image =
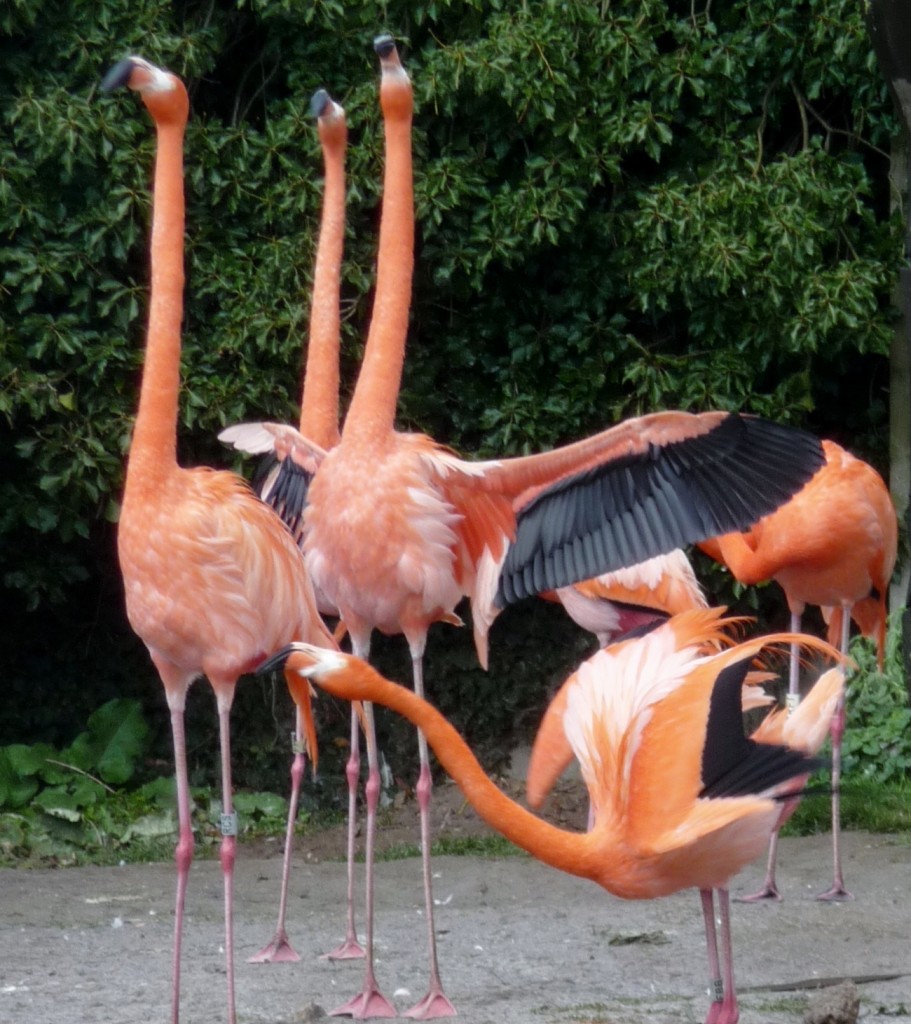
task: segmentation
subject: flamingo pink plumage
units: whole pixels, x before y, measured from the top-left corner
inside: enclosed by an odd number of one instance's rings
[[[692,608],[707,607],[706,599],[685,553],[678,548],[666,554],[659,555],[644,562],[595,577],[540,595],[560,602],[573,620],[584,629],[594,634],[601,648],[633,629]]]
[[[644,560],[700,538],[748,524],[789,497],[822,462],[818,441],[806,434],[749,417],[723,413],[661,413],[636,419],[556,451],[520,459],[468,462],[423,435],[396,433],[394,418],[404,359],[413,272],[414,214],[410,136],[413,101],[411,85],[390,37],[376,41],[382,66],[381,97],[387,142],[375,301],[362,367],[339,443],[328,453],[289,427],[274,424],[233,428],[232,441],[243,448],[242,432],[282,434],[289,449],[318,462],[305,513],[305,549],[313,583],[333,601],[349,631],[356,654],[367,657],[371,630],[405,634],[411,652],[416,693],[423,694],[423,654],[428,629],[434,621],[458,622],[453,609],[464,594],[471,597],[476,648],[486,666],[488,630],[500,607],[520,598]],[[372,851],[379,778],[370,708],[365,709],[368,757],[366,857],[367,865],[367,967],[363,991],[339,1011],[361,1017],[396,1012],[378,991],[372,965]],[[426,742],[419,736],[421,767],[417,790],[421,811],[427,925],[432,949],[429,992],[408,1014],[420,1018],[454,1013],[442,990],[436,955],[429,859],[430,770]]]
[[[335,696],[383,704],[406,716],[423,731],[444,768],[459,784],[468,800],[486,822],[546,864],[595,882],[624,899],[650,899],[690,887],[700,888],[714,994],[706,1024],[736,1024],[738,1013],[732,965],[727,884],[734,875],[760,853],[780,815],[778,793],[811,769],[812,761],[789,747],[752,742],[743,736],[741,690],[751,662],[766,647],[795,640],[831,652],[823,641],[783,634],[730,646],[724,636],[720,609],[683,613],[645,635],[597,652],[568,680],[564,728],[582,767],[594,810],[594,827],[586,834],[569,833],[546,823],[508,798],[491,782],[455,729],[426,701],[382,677],[360,658],[292,643],[262,666],[263,671],[282,665]],[[713,904],[713,890],[719,890],[722,925],[722,957],[718,955]]]
[[[146,350],[139,404],[129,455],[118,535],[118,550],[129,621],[148,649],[163,683],[171,716],[177,783],[179,837],[175,856],[178,873],[175,919],[172,1022],[178,1022],[184,901],[193,848],[184,734],[184,709],[187,690],[194,679],[205,674],[215,692],[219,718],[222,786],[222,840],[220,856],[224,880],[228,1021],[235,1022],[233,950],[233,870],[237,827],[232,805],[229,717],[237,678],[250,671],[274,645],[292,636],[335,647],[320,618],[301,553],[283,524],[234,473],[182,468],[176,462],[176,445],[183,296],[183,239],[184,235],[183,142],[189,107],[187,92],[179,78],[135,56],[116,64],[103,83],[106,90],[125,85],[138,92],[154,121],[157,139],[153,193],[150,300]],[[308,689],[290,674],[286,677],[314,758],[316,750]]]
[[[774,578],[783,588],[791,614],[791,628],[798,631],[806,604],[821,605],[829,623],[829,640],[847,654],[850,619],[854,617],[865,635],[875,638],[880,668],[883,660],[886,625],[886,599],[897,551],[897,518],[886,484],[873,468],[828,439],[822,442],[826,463],[791,500],[758,522],[748,533],[720,536],[698,544],[706,553],[726,565],[737,580],[748,585]],[[836,901],[853,898],[845,888],[840,853],[840,811],[841,741],[845,726],[843,701],[832,719],[832,761],[833,885],[818,898]],[[774,881],[774,849],[762,890],[745,900],[781,898]],[[797,657],[792,653],[788,695],[792,704],[799,699]]]
[[[340,310],[339,304],[345,218],[345,155],[347,144],[347,123],[344,109],[323,90],[318,90],[311,99],[311,109],[317,120],[325,172],[323,203],[317,248],[299,426],[300,433],[327,451],[339,441],[339,386]],[[317,463],[309,458],[299,462],[290,457],[281,435],[267,434],[260,440],[261,446],[273,454],[273,462],[259,484],[260,497],[274,507],[301,544],[303,521],[291,511],[306,503],[306,493]],[[349,813],[346,934],[341,944],[325,956],[330,959],[356,958],[365,955],[356,936],[353,893],[356,826],[356,787],[359,776],[359,716],[353,707],[351,718],[351,750],[346,770],[349,788]],[[295,753],[292,769],[292,791],[287,828],[277,924],[272,939],[249,962],[294,961],[300,959],[287,938],[285,921],[288,897],[294,822],[303,767],[300,753]],[[317,605],[324,615],[338,616],[338,611],[322,592],[316,591]],[[221,437],[230,441],[234,433],[230,427]]]

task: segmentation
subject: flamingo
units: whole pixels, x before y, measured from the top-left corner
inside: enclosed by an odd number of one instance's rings
[[[340,318],[339,299],[345,216],[345,155],[347,143],[347,123],[344,109],[321,88],[311,98],[311,112],[316,118],[325,171],[323,206],[318,240],[299,428],[300,432],[326,451],[338,443]],[[272,463],[260,477],[259,496],[272,506],[298,539],[302,543],[302,521],[292,510],[302,507],[317,463],[308,457],[295,462],[280,442],[273,448],[269,434]],[[356,789],[359,776],[359,719],[354,707],[352,713],[350,754],[346,768],[349,791],[349,810],[346,935],[341,944],[325,955],[330,959],[345,959],[365,956],[357,938],[354,917],[354,869],[356,826]],[[287,938],[285,921],[288,895],[294,819],[289,812],[280,892],[278,918],[272,939],[247,961],[253,963],[300,960]],[[295,811],[303,771],[302,754],[297,751],[292,766],[292,807]],[[316,591],[317,605],[322,614],[336,616],[339,612],[321,591]],[[230,428],[222,436],[231,436]]]
[[[748,585],[774,578],[783,588],[791,615],[791,630],[798,631],[806,604],[821,605],[828,622],[828,639],[846,655],[852,616],[866,636],[875,638],[879,665],[882,670],[885,644],[887,591],[897,552],[897,518],[888,490],[879,473],[829,439],[822,444],[826,463],[787,504],[758,522],[748,534],[733,533],[701,542],[700,549],[727,566],[737,580]],[[849,900],[853,898],[845,886],[840,851],[840,808],[841,748],[845,724],[844,699],[831,722],[832,763],[833,884],[817,898],[824,900]],[[776,840],[772,842],[765,881],[757,893],[741,898],[745,901],[782,898],[775,882]],[[798,659],[792,651],[788,701],[793,707],[799,699]]]
[[[223,873],[229,1022],[235,1024],[233,917],[233,874],[237,826],[232,804],[229,716],[237,679],[251,670],[274,645],[295,637],[321,645],[336,646],[319,616],[301,552],[279,518],[254,495],[242,478],[230,472],[181,468],[175,459],[183,301],[183,239],[184,235],[183,142],[190,102],[180,78],[133,55],[113,67],[102,84],[106,91],[125,85],[139,94],[153,120],[157,136],[151,238],[151,284],[144,371],[128,462],[118,536],[118,551],[129,622],[147,647],[164,686],[172,725],[177,791],[179,834],[175,855],[178,874],[173,959],[173,1024],[179,1021],[180,971],[185,894],[193,852],[184,729],[185,698],[192,680],[205,674],[215,693],[219,724],[222,781],[221,868]],[[315,760],[316,744],[308,688],[290,674],[286,678],[297,707],[297,726]]]
[[[412,86],[390,36],[374,41],[382,69],[380,96],[383,111],[386,152],[375,300],[362,366],[338,444],[328,452],[285,424],[241,424],[220,436],[247,451],[262,451],[269,434],[297,458],[317,461],[304,516],[304,547],[313,582],[338,608],[358,656],[367,658],[372,630],[405,635],[411,653],[415,691],[423,696],[423,656],[428,629],[435,620],[461,624],[453,609],[464,594],[471,598],[475,644],[482,666],[487,666],[487,633],[500,608],[523,597],[638,562],[699,539],[748,525],[786,500],[822,462],[819,441],[800,431],[739,414],[666,412],[633,419],[562,449],[524,458],[470,463],[423,435],[396,432],[394,418],[403,365],[413,270],[414,212],[410,134],[413,105]],[[366,968],[363,990],[335,1012],[359,1017],[395,1014],[395,1009],[379,992],[372,964],[372,855],[379,777],[371,708],[364,709],[368,764],[366,850]],[[416,790],[420,806],[426,917],[431,951],[428,993],[406,1014],[420,1020],[455,1013],[439,981],[429,859],[431,782],[427,744],[419,733],[420,774]]]
[[[482,819],[548,866],[591,880],[624,899],[651,899],[691,887],[699,888],[704,912],[713,997],[706,1024],[735,1024],[738,1018],[730,936],[728,887],[731,877],[760,853],[780,815],[778,792],[812,769],[814,762],[797,749],[747,740],[743,733],[741,689],[751,661],[767,647],[796,640],[835,654],[824,641],[782,634],[725,647],[723,609],[685,611],[646,635],[595,652],[568,681],[564,728],[580,763],[595,812],[594,828],[580,835],[550,825],[510,799],[492,783],[455,729],[426,701],[377,674],[363,659],[302,644],[290,644],[260,667],[263,672],[282,665],[334,696],[381,703],[408,718],[421,729],[440,760]],[[718,889],[722,926],[722,964],[718,958],[713,892]]]
[[[664,555],[660,555],[639,564],[608,573],[542,594],[546,598],[559,601],[573,620],[585,630],[594,634],[601,648],[635,628],[691,608],[707,607],[706,599],[684,552],[678,548]]]

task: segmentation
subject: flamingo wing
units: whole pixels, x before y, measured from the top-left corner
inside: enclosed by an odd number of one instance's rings
[[[234,424],[218,434],[220,440],[243,452],[267,456],[254,476],[253,485],[259,497],[273,508],[299,542],[302,536],[303,518],[310,482],[326,453],[324,448],[307,438],[292,426],[269,422]]]
[[[824,461],[819,440],[811,435],[761,419],[725,413],[660,413],[624,423],[590,439],[543,455],[504,462],[487,476],[491,486],[513,491],[517,534],[502,563],[495,601],[501,607],[524,597],[639,562],[708,537],[745,528],[790,498]]]

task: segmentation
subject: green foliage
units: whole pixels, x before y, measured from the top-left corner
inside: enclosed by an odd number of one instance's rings
[[[148,752],[150,731],[137,700],[119,698],[105,704],[89,717],[86,729],[61,751],[48,744],[13,744],[0,748],[0,865],[22,863],[68,863],[88,859],[97,862],[171,857],[177,826],[174,777],[159,777],[135,786]],[[247,837],[280,831],[287,817],[288,800],[272,792],[240,792],[235,795],[235,808],[240,814],[242,835]],[[192,788],[194,826],[204,847],[213,846],[220,837],[218,826],[221,804],[208,787]],[[309,815],[302,813],[298,822],[304,826]]]
[[[106,783],[122,784],[129,781],[146,749],[148,729],[137,701],[123,698],[111,700],[90,717],[87,730],[79,734],[70,746],[59,752],[48,744],[25,745],[15,744],[0,748],[0,808],[18,808],[32,801],[48,813],[72,820],[78,820],[81,809],[96,803]]]
[[[297,395],[319,200],[319,153],[306,103],[313,88],[324,83],[346,103],[352,128],[349,235],[346,263],[345,388],[350,388],[369,309],[380,171],[372,34],[390,28],[402,39],[419,101],[415,125],[419,252],[402,418],[454,444],[483,452],[526,451],[576,436],[621,415],[664,406],[749,408],[782,418],[820,420],[847,397],[841,380],[849,360],[885,353],[890,329],[888,295],[900,255],[898,225],[885,217],[891,113],[857,6],[840,0],[797,4],[729,2],[698,12],[688,4],[385,4],[301,4],[271,0],[239,4],[44,4],[39,33],[36,4],[21,0],[0,23],[3,144],[0,177],[0,283],[6,309],[0,341],[0,409],[12,441],[0,477],[0,535],[17,541],[2,582],[32,603],[65,599],[71,584],[96,572],[92,557],[116,510],[134,400],[145,307],[151,125],[131,95],[99,96],[98,78],[117,56],[137,50],[183,74],[190,86],[194,111],[187,142],[188,268],[182,444],[189,458],[218,458],[211,436],[223,423],[250,416],[291,417]],[[880,414],[855,385],[846,401],[863,401],[862,448],[881,428]]]
[[[842,821],[845,828],[889,832],[911,830],[911,709],[902,660],[901,615],[897,613],[890,617],[883,671],[878,671],[874,643],[859,636],[852,640],[850,654],[857,666],[849,678],[846,705],[846,726],[842,743],[842,776],[841,795]],[[811,779],[810,792],[786,827],[790,835],[828,830],[830,823],[830,771],[822,770]]]
[[[888,151],[895,124],[857,4],[841,0],[728,0],[699,8],[683,2],[483,4],[470,0],[425,3],[251,0],[109,2],[16,0],[0,15],[0,586],[17,613],[0,651],[10,663],[11,722],[40,733],[86,677],[99,692],[152,692],[156,676],[123,620],[113,539],[142,355],[146,303],[152,125],[132,94],[99,95],[98,82],[115,59],[137,52],[182,74],[190,87],[192,116],[186,144],[187,272],[180,452],[185,463],[228,464],[214,434],[225,423],[260,417],[295,419],[321,188],[319,145],[306,107],[312,90],[324,85],[345,105],[351,127],[348,233],[344,267],[343,390],[350,394],[370,313],[382,166],[373,35],[393,31],[416,84],[417,271],[399,421],[472,454],[523,453],[581,436],[621,416],[667,407],[746,408],[830,434],[883,467],[885,355],[891,330],[890,290],[902,257],[900,223],[889,215]],[[492,678],[469,673],[470,642],[450,630],[433,662],[432,693],[497,758],[495,730],[531,713],[527,679],[553,681],[525,653],[503,660]],[[78,673],[69,648],[96,619],[106,624]],[[21,800],[39,777],[0,768]],[[44,615],[62,613],[49,642]],[[40,674],[41,705],[27,698]]]
[[[902,659],[900,619],[898,615],[891,617],[887,640],[883,672],[878,671],[873,644],[857,637],[851,645],[851,654],[857,664],[857,670],[850,678],[847,694],[847,723],[843,741],[843,769],[849,783],[860,777],[877,782],[911,781],[911,708]]]

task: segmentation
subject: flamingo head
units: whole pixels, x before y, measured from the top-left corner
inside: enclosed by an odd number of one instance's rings
[[[325,144],[331,141],[345,141],[347,133],[346,117],[344,108],[333,100],[325,89],[321,88],[314,93],[310,102],[310,114],[318,120],[318,128],[321,141]]]
[[[101,89],[106,92],[125,86],[138,93],[155,121],[186,121],[189,105],[186,89],[182,81],[174,74],[161,68],[138,56],[130,56],[118,62],[103,79]]]
[[[387,117],[396,113],[406,117],[411,116],[412,98],[411,81],[401,61],[393,38],[389,35],[382,35],[374,38],[374,49],[380,59],[381,69],[381,83],[380,92],[381,104]]]
[[[291,672],[318,683],[323,675],[345,669],[352,660],[350,656],[340,652],[326,649],[302,642],[295,642],[289,644],[271,656],[256,669],[256,674],[263,674],[281,669],[286,673]]]

